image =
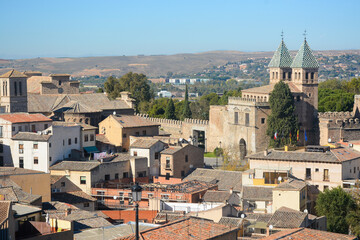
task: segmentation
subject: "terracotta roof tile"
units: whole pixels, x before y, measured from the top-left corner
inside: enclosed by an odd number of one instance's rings
[[[10,208],[11,206],[11,202],[9,201],[0,201],[0,225],[2,225],[2,223],[8,219],[9,215]]]
[[[224,202],[230,199],[231,193],[228,191],[208,191],[204,194],[203,199],[203,201],[208,202]]]
[[[160,140],[156,139],[139,139],[137,140],[131,144],[130,148],[142,148],[146,149],[150,148],[154,145],[159,142],[161,142]]]
[[[38,114],[20,113],[12,113],[10,114],[0,114],[0,118],[13,123],[24,123],[39,122],[43,122],[52,121],[51,119],[47,117],[42,114]]]
[[[24,74],[14,69],[12,70],[11,70],[7,72],[0,76],[0,78],[26,78],[28,77]]]
[[[121,126],[127,128],[136,127],[155,126],[159,126],[160,124],[151,121],[135,115],[111,115]]]
[[[286,207],[282,207],[275,211],[275,212],[268,223],[268,225],[273,225],[274,228],[292,228],[305,227],[307,226],[303,226],[307,217],[307,213],[306,213],[299,211],[294,210]]]
[[[306,228],[293,228],[295,229],[286,230],[275,233],[267,237],[261,239],[266,240],[288,239],[297,240],[307,240],[311,239],[324,240],[354,240],[357,238],[354,236],[329,232]]]
[[[273,188],[267,187],[263,187],[247,186],[243,186],[243,199],[252,200],[263,200],[272,201],[272,192]]]
[[[92,202],[96,201],[96,198],[94,198],[82,191],[75,191],[73,192],[54,193],[51,194],[52,201],[57,201],[72,204],[84,203],[88,202]]]

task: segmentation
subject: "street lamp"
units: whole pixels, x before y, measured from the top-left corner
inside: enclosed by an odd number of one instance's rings
[[[243,231],[242,236],[242,240],[244,237],[244,222],[245,214],[241,214],[242,224],[242,231],[243,229],[242,233]]]
[[[135,239],[138,240],[139,240],[139,221],[138,212],[139,204],[138,204],[141,200],[142,192],[142,188],[137,182],[131,187],[132,197],[133,201],[137,204],[135,204],[136,216],[136,232]]]

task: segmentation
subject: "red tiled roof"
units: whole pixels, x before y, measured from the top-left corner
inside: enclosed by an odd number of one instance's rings
[[[42,114],[37,114],[19,113],[13,113],[11,114],[0,114],[0,118],[13,123],[22,123],[37,122],[41,122],[52,121],[51,119],[47,117]]]
[[[263,238],[263,240],[273,240],[282,239],[303,240],[316,239],[319,240],[352,240],[357,238],[354,236],[348,235],[329,232],[317,230],[306,228],[296,228],[294,229],[286,230],[278,232],[267,237]]]
[[[337,148],[329,150],[337,157],[340,162],[345,161],[353,159],[360,158],[360,153],[347,148]]]
[[[210,239],[233,232],[238,230],[238,228],[234,228],[220,224],[214,222],[210,220],[193,217],[186,218],[171,222],[167,224],[140,232],[140,239],[146,240],[169,239],[175,240],[196,239],[200,240],[205,239]],[[118,239],[133,239],[133,235],[123,238]]]

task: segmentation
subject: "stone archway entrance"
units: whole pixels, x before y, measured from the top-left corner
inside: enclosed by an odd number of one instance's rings
[[[244,159],[245,161],[245,156],[247,155],[246,144],[245,140],[242,137],[239,142],[240,158],[240,159],[243,164]]]

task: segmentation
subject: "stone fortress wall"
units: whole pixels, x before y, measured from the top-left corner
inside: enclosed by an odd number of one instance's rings
[[[334,143],[342,140],[347,141],[358,140],[360,135],[360,116],[359,111],[360,95],[354,95],[354,106],[352,112],[330,112],[318,113],[320,132],[320,144],[325,145],[330,142]]]

